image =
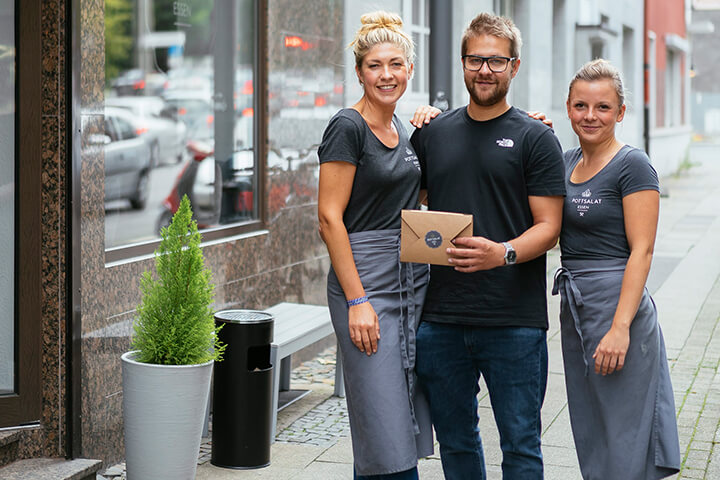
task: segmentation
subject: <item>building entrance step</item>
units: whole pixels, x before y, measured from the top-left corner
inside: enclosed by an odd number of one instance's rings
[[[60,458],[36,458],[34,459],[19,460],[0,468],[0,477],[4,480],[18,480],[22,479],[45,480],[96,480],[96,473],[102,468],[102,460],[82,459],[67,460]]]

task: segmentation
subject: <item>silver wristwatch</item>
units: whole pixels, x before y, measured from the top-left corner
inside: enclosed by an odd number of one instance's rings
[[[508,242],[503,242],[502,244],[505,249],[505,256],[504,254],[505,265],[513,265],[516,263],[517,255],[515,250],[512,245]]]

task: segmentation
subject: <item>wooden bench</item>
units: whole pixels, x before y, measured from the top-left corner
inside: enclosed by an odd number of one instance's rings
[[[264,310],[274,316],[274,337],[271,346],[271,363],[274,367],[273,374],[273,384],[272,403],[275,407],[275,411],[272,417],[272,436],[274,440],[276,427],[279,392],[289,390],[292,358],[292,354],[334,333],[328,308],[321,306],[284,302]],[[344,397],[344,386],[342,373],[341,357],[338,350],[336,354],[336,365],[334,395]]]

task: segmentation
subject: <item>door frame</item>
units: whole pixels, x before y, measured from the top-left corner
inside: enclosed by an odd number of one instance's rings
[[[39,423],[41,414],[42,301],[42,140],[42,95],[41,0],[15,0],[16,71],[15,156],[16,169],[15,174],[15,264],[14,268],[15,294],[14,322],[15,326],[15,394],[0,396],[0,427],[15,427]]]

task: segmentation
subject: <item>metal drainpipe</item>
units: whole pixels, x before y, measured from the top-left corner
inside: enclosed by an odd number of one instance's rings
[[[452,75],[454,63],[452,56],[452,16],[453,4],[452,0],[430,0],[430,8],[429,67],[429,82],[430,104],[439,108],[444,111],[451,107],[452,91]]]

